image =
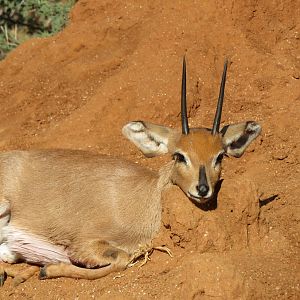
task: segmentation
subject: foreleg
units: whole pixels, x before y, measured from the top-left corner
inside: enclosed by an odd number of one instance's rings
[[[6,265],[2,264],[0,266],[0,288],[4,283],[7,277],[14,277],[13,282],[14,286],[16,286],[32,277],[34,274],[38,272],[40,268],[37,266],[30,266],[20,272],[20,271],[16,269],[16,266],[9,265],[5,264]]]

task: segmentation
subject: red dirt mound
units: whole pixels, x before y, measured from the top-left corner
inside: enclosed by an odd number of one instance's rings
[[[0,99],[1,103],[0,144],[2,150],[26,148],[67,148],[84,149],[124,157],[156,169],[169,157],[146,159],[121,135],[121,127],[130,120],[140,119],[176,127],[180,124],[180,100],[181,62],[183,54],[187,53],[188,81],[188,108],[191,125],[211,127],[224,58],[230,59],[223,117],[224,124],[254,119],[262,124],[264,131],[241,159],[228,159],[224,161],[223,181],[216,210],[202,210],[193,205],[177,187],[173,187],[164,195],[163,226],[158,240],[173,249],[174,259],[163,253],[153,253],[150,263],[139,269],[135,267],[96,281],[61,279],[43,281],[33,278],[15,288],[9,278],[0,293],[0,299],[148,299],[152,298],[175,299],[279,299],[300,299],[299,224],[299,167],[300,59],[299,54],[300,24],[300,6],[293,0],[281,1],[170,1],[102,1],[80,0],[73,9],[70,23],[64,31],[51,38],[30,40],[19,47],[0,63]]]

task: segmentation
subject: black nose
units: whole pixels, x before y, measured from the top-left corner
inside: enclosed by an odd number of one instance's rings
[[[197,189],[200,196],[202,197],[206,196],[209,190],[209,187],[208,186],[204,184],[199,184],[201,185],[197,186]]]

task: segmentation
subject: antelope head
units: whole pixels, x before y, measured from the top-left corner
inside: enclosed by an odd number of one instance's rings
[[[175,161],[173,167],[170,180],[174,184],[178,185],[189,198],[199,203],[204,203],[214,196],[215,187],[220,177],[221,167],[222,160],[224,156],[241,157],[248,146],[261,132],[261,126],[257,123],[253,121],[249,121],[225,126],[220,130],[220,125],[227,69],[227,61],[225,61],[221,83],[218,102],[212,129],[204,128],[189,128],[188,122],[186,100],[186,64],[184,58],[183,63],[181,105],[181,114],[182,130],[173,129],[163,126],[141,121],[137,121],[131,122],[124,126],[122,131],[124,135],[138,147],[146,157],[151,157],[167,153],[170,153]]]

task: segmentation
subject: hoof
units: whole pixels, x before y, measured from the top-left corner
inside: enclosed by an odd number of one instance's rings
[[[47,278],[46,267],[47,266],[45,266],[41,268],[39,274],[39,279],[42,280],[46,279]]]
[[[0,287],[2,287],[2,285],[3,287],[5,280],[6,282],[7,276],[6,272],[2,272],[4,273],[0,274]]]

